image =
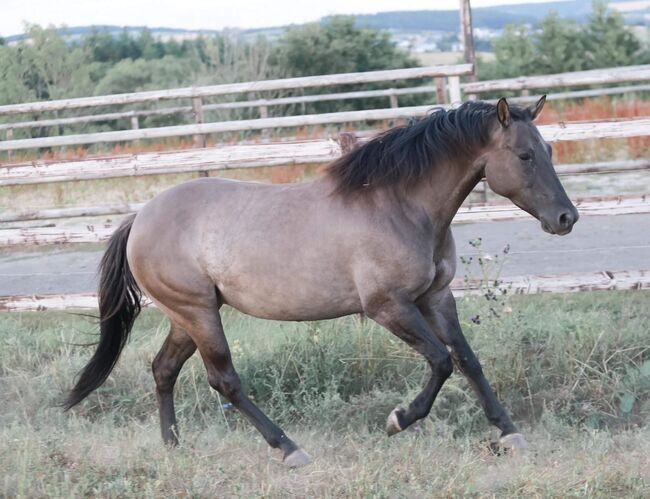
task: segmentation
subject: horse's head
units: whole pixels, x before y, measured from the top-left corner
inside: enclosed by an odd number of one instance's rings
[[[511,110],[505,98],[499,100],[496,107],[496,117],[489,149],[481,158],[485,165],[485,174],[490,188],[496,193],[508,198],[516,205],[532,215],[540,221],[543,229],[548,233],[562,235],[568,234],[579,217],[577,210],[568,197],[554,169],[551,156],[552,150],[549,144],[544,141],[533,121],[540,114],[545,102],[545,95],[534,105],[525,109],[518,108]]]

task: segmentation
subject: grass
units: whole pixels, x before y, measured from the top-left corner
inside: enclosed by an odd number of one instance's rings
[[[92,350],[75,345],[93,340],[95,324],[82,317],[59,313],[3,314],[0,322],[0,495],[28,497],[158,497],[179,496],[206,497],[443,497],[458,496],[643,497],[650,493],[650,345],[646,327],[650,320],[649,295],[644,292],[612,292],[557,296],[510,297],[488,303],[482,296],[461,300],[460,319],[497,392],[534,446],[524,455],[494,456],[487,446],[492,433],[463,378],[456,374],[445,384],[430,416],[412,430],[389,439],[383,433],[384,418],[397,403],[408,402],[422,386],[428,372],[423,361],[379,326],[350,317],[332,321],[300,324],[260,321],[226,309],[224,320],[235,362],[249,395],[315,458],[314,464],[296,471],[284,469],[279,457],[235,411],[222,409],[222,400],[208,388],[198,355],[191,358],[181,374],[176,395],[183,445],[172,452],[162,447],[158,433],[157,412],[149,365],[168,329],[165,319],[156,311],[148,311],[137,321],[133,337],[113,375],[100,390],[68,415],[54,406]]]

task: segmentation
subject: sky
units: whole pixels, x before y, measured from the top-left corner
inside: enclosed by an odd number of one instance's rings
[[[95,24],[181,28],[192,29],[222,29],[226,27],[255,28],[309,22],[331,14],[375,13],[384,11],[401,10],[456,9],[460,0],[326,0],[322,1],[306,0],[45,0],[0,0],[0,36],[6,36],[22,33],[25,22],[46,26],[51,24],[56,25],[79,26]],[[541,2],[545,0],[472,0],[472,7],[522,3]]]

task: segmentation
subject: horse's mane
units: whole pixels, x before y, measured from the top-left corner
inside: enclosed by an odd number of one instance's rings
[[[393,128],[375,137],[369,141],[345,154],[327,166],[327,175],[336,181],[337,192],[344,194],[375,187],[408,185],[416,181],[428,170],[435,167],[438,162],[466,154],[469,150],[487,145],[492,128],[496,122],[496,105],[480,101],[469,101],[454,109],[435,108],[425,117],[411,120],[407,125]],[[526,109],[510,105],[511,118],[515,120],[530,120],[530,112]]]

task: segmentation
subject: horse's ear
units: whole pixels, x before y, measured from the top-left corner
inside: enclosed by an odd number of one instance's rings
[[[528,110],[530,114],[531,118],[531,120],[534,120],[538,117],[542,110],[546,101],[546,95],[543,95],[537,102],[537,103],[529,107]]]
[[[509,106],[507,102],[505,97],[503,97],[498,100],[496,107],[497,109],[497,117],[501,125],[505,128],[509,126],[511,120]]]

